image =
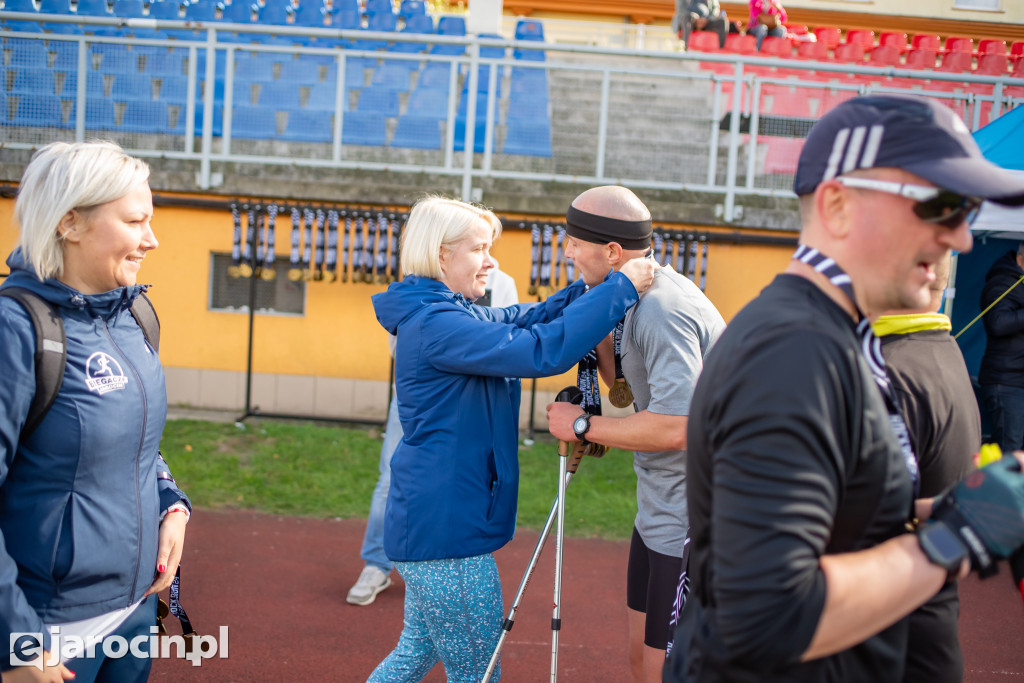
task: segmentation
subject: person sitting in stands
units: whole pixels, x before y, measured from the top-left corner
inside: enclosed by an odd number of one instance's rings
[[[724,47],[729,27],[729,23],[726,13],[721,8],[719,0],[676,0],[676,10],[672,22],[672,28],[689,49],[691,32],[695,30],[710,31],[716,33],[719,38],[719,47]]]
[[[747,33],[756,37],[756,49],[760,50],[764,38],[769,35],[780,37],[785,37],[787,33],[785,25],[788,18],[785,10],[779,0],[750,0],[749,4],[750,12]]]

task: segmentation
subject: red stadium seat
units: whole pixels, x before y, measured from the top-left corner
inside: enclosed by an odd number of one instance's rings
[[[859,43],[866,50],[870,49],[875,45],[874,32],[870,30],[860,29],[850,29],[847,33],[845,43]]]
[[[878,45],[889,46],[896,48],[900,53],[905,52],[908,46],[907,34],[899,32],[888,31],[882,32],[879,36]]]
[[[809,94],[807,88],[796,88],[787,85],[767,83],[761,88],[762,102],[762,113],[778,116],[808,118],[812,117]]]
[[[1014,41],[1010,47],[1009,54],[1012,56],[1024,56],[1024,41]]]
[[[872,66],[900,66],[900,52],[898,48],[892,45],[880,44],[870,51],[868,59],[868,64]]]
[[[941,63],[936,71],[945,72],[971,72],[973,64],[973,56],[970,52],[950,51],[943,55]]]
[[[940,37],[938,35],[930,34],[915,34],[911,40],[911,49],[930,49],[938,52],[942,46]]]
[[[752,35],[731,33],[726,36],[724,51],[729,52],[748,55],[757,53],[756,37]]]
[[[1007,46],[1005,40],[993,39],[981,39],[979,41],[976,54],[979,56],[986,54],[1007,55]]]
[[[826,44],[827,48],[831,50],[842,42],[842,32],[840,28],[836,26],[817,26],[813,29],[813,33],[817,38],[817,42]]]
[[[804,25],[792,24],[787,24],[786,29],[787,29],[787,33],[796,36],[805,36],[809,34],[808,26]]]
[[[797,47],[797,58],[801,59],[819,61],[829,61],[828,48],[824,43],[812,42],[801,42]]]
[[[690,35],[687,50],[691,50],[703,52],[719,52],[720,48],[719,37],[717,33],[710,31],[693,31]]]
[[[1018,58],[1013,64],[1011,70],[1011,77],[1017,78],[1024,79],[1024,58]]]
[[[858,43],[843,43],[836,47],[834,54],[836,61],[840,61],[857,64],[863,63],[865,58],[865,49],[863,45]]]
[[[791,57],[793,53],[793,46],[789,39],[776,36],[767,36],[762,40],[761,50],[762,56],[767,56],[783,58]]]
[[[804,138],[791,138],[763,137],[759,140],[766,148],[764,172],[768,174],[795,174],[799,158],[804,142]]]
[[[907,53],[905,61],[906,68],[911,69],[934,70],[936,66],[937,51],[929,49],[919,49],[911,48]]]
[[[975,73],[983,75],[1000,76],[1005,76],[1008,72],[1009,60],[1005,54],[986,53],[980,55]]]
[[[946,52],[960,52],[973,53],[974,48],[973,43],[973,39],[968,37],[951,36],[946,39],[944,50]]]

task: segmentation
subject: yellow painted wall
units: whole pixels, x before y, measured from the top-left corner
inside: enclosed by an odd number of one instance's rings
[[[1001,0],[1001,9],[994,11],[956,8],[954,0],[901,0],[897,4],[887,0],[786,0],[784,6],[788,8],[800,8],[849,12],[859,12],[916,17],[951,19],[955,20],[1009,23],[1024,23],[1024,3],[1019,0]]]
[[[210,252],[231,252],[232,220],[228,211],[157,205],[153,225],[161,246],[147,256],[139,281],[154,284],[150,291],[162,322],[161,357],[165,367],[192,368],[245,372],[246,365],[248,314],[208,311]],[[386,334],[375,320],[369,296],[384,289],[386,285],[318,282],[307,282],[306,316],[255,315],[253,368],[256,373],[330,377],[387,381],[389,365]],[[710,244],[707,292],[727,321],[786,265],[791,249],[787,247],[724,244]],[[527,231],[508,229],[492,250],[504,270],[516,279],[521,299],[527,302],[530,264],[530,237]],[[0,252],[8,254],[18,238],[12,219],[14,200],[0,198]],[[541,390],[555,391],[574,381],[574,371],[558,378],[548,378],[537,383]],[[277,221],[278,254],[287,257],[290,221]]]

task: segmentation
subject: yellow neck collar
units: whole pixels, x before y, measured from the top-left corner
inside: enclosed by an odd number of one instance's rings
[[[949,317],[939,313],[926,313],[921,314],[889,315],[881,316],[873,323],[872,327],[875,334],[880,337],[896,334],[907,334],[919,331],[937,329],[951,331],[952,327]]]

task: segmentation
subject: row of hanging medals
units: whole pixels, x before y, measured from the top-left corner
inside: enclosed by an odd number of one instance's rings
[[[530,226],[531,238],[531,267],[528,295],[545,297],[550,293],[570,284],[576,279],[573,261],[565,256],[567,238],[564,224],[534,224]],[[685,275],[704,292],[706,286],[708,255],[708,235],[704,233],[690,233],[655,229],[652,238],[652,247],[655,259],[663,266],[671,265],[679,273]],[[519,228],[526,229],[526,223],[520,223]]]
[[[291,226],[288,279],[292,281],[337,281],[340,276],[341,282],[386,283],[398,280],[400,232],[407,215],[401,214],[330,208],[290,207]],[[269,281],[276,277],[275,223],[283,208],[275,204],[264,205],[232,204],[233,236],[229,277],[238,278],[256,277]],[[341,261],[339,270],[339,226],[342,231],[340,249]]]

